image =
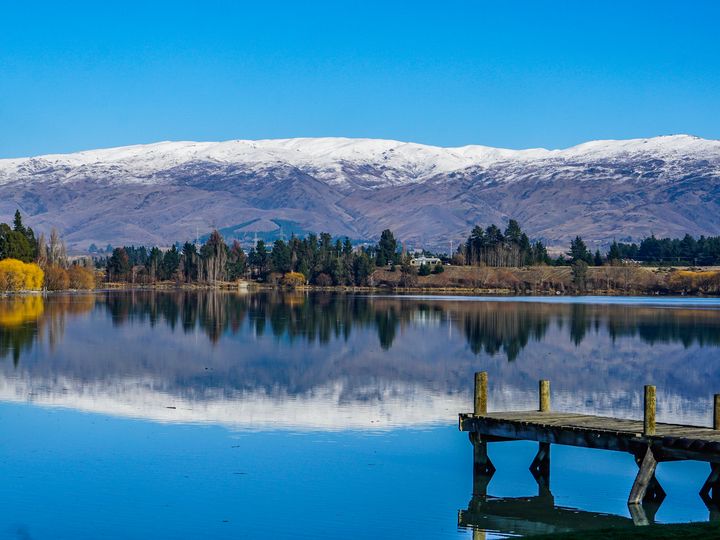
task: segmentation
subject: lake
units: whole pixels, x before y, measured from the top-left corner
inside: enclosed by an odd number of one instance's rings
[[[720,392],[720,301],[703,299],[631,298],[473,298],[286,293],[176,292],[133,291],[0,298],[0,517],[0,537],[24,539],[147,538],[488,538],[522,533],[532,526],[563,530],[565,513],[572,512],[577,528],[630,520],[626,502],[637,468],[628,454],[553,446],[551,494],[541,495],[528,469],[537,445],[520,441],[489,446],[497,471],[488,488],[491,498],[472,519],[458,519],[458,512],[472,508],[472,446],[457,426],[457,413],[471,411],[474,371],[489,371],[489,410],[537,408],[537,380],[551,379],[554,409],[641,418],[643,384],[657,385],[658,420],[710,425],[712,393]],[[657,522],[706,521],[709,513],[697,493],[710,468],[702,462],[661,463],[657,475],[668,495],[654,518]]]

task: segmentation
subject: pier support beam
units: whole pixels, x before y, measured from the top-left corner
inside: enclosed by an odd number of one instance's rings
[[[700,496],[708,509],[712,512],[717,513],[720,508],[720,464],[716,463],[710,463],[711,471],[707,479],[700,490]]]
[[[540,495],[550,490],[550,443],[540,442],[538,451],[529,468],[531,473],[538,484]]]
[[[656,478],[655,473],[657,462],[649,445],[643,457],[636,455],[635,460],[639,467],[639,470],[631,490],[628,502],[629,505],[637,505],[646,502],[652,502],[658,504],[664,499],[666,495]]]
[[[488,455],[487,448],[487,441],[483,440],[478,433],[470,433],[470,440],[473,445],[473,497],[485,497],[487,494],[487,487],[496,470]]]

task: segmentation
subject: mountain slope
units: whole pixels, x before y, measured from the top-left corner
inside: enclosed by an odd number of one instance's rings
[[[169,142],[56,155],[0,160],[0,218],[9,219],[17,206],[37,230],[59,227],[72,247],[83,248],[93,244],[161,244],[188,239],[213,227],[223,228],[239,238],[252,239],[256,233],[281,232],[325,231],[358,239],[375,239],[383,228],[390,228],[413,245],[446,247],[451,239],[457,244],[475,224],[501,223],[513,216],[531,235],[555,246],[564,246],[572,235],[580,234],[594,245],[606,244],[614,238],[633,241],[647,235],[720,234],[720,142],[680,135],[622,141],[594,141],[563,150],[509,150],[478,146],[445,148],[383,140],[329,138],[223,142],[219,143]]]

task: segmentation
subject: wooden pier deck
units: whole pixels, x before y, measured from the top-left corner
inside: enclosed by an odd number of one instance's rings
[[[643,512],[639,505],[646,503],[660,504],[665,497],[665,493],[654,475],[658,463],[682,460],[704,461],[710,463],[710,473],[699,494],[712,514],[716,515],[720,506],[720,395],[715,395],[713,427],[707,427],[655,422],[655,386],[645,386],[643,420],[636,420],[552,411],[550,405],[550,382],[539,381],[539,409],[532,411],[487,412],[487,372],[476,373],[474,413],[459,414],[459,429],[469,433],[474,451],[474,496],[485,498],[488,484],[495,470],[488,452],[488,443],[523,440],[539,442],[538,453],[529,468],[541,489],[549,490],[551,444],[558,444],[604,450],[627,452],[634,456],[639,469],[628,499],[631,514],[636,522],[644,522]]]
[[[720,431],[710,428],[657,422],[654,435],[644,435],[644,421],[568,413],[529,411],[515,412],[495,412],[482,415],[460,414],[460,431],[480,433],[488,442],[503,440],[527,440],[540,442],[628,452],[635,454],[651,447],[654,455],[658,461],[665,461],[686,459],[720,463]]]

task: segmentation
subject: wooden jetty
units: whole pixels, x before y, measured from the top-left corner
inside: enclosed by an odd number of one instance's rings
[[[710,464],[709,476],[700,490],[700,495],[713,516],[720,506],[720,394],[714,395],[714,418],[712,428],[655,422],[656,398],[654,386],[645,386],[643,420],[632,420],[581,414],[556,412],[550,409],[550,381],[539,381],[539,410],[515,412],[487,412],[488,377],[486,371],[475,375],[474,413],[459,414],[459,429],[468,433],[473,446],[474,480],[474,496],[486,497],[487,485],[495,470],[488,454],[488,443],[522,440],[539,442],[539,450],[529,468],[540,488],[549,489],[551,443],[596,449],[626,452],[634,456],[639,469],[628,499],[631,516],[637,524],[648,523],[642,505],[658,506],[666,496],[655,475],[657,463],[682,460],[706,461]]]

